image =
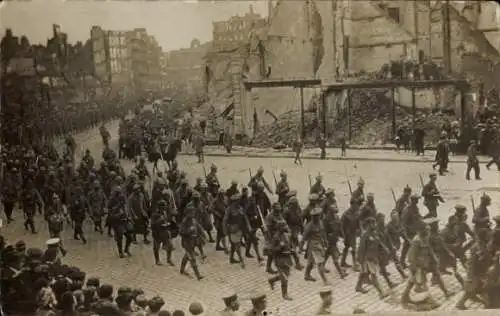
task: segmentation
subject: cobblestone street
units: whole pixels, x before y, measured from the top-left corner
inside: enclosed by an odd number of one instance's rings
[[[66,227],[65,240],[69,252],[65,260],[68,264],[79,266],[90,276],[98,276],[105,282],[110,282],[116,286],[129,285],[141,287],[150,295],[160,294],[166,301],[166,309],[186,308],[190,302],[199,301],[210,311],[222,310],[221,292],[227,288],[235,290],[244,298],[257,289],[265,291],[269,298],[269,309],[273,315],[312,315],[321,302],[317,293],[321,286],[320,282],[307,282],[303,280],[303,272],[293,271],[290,283],[290,294],[294,300],[290,302],[283,302],[278,289],[272,292],[267,285],[268,275],[255,259],[248,259],[246,270],[237,265],[230,265],[227,256],[214,250],[213,244],[207,244],[206,251],[208,258],[199,268],[206,278],[201,281],[179,275],[178,268],[181,257],[181,246],[177,241],[174,256],[177,267],[155,266],[151,246],[140,244],[132,246],[132,258],[119,259],[112,238],[95,234],[88,225],[89,244],[85,245],[73,240],[70,226]],[[292,189],[298,190],[301,205],[305,206],[309,188],[309,174],[313,179],[319,173],[323,175],[325,186],[335,189],[341,212],[347,208],[349,200],[348,178],[353,188],[361,176],[366,182],[366,193],[371,192],[375,194],[375,202],[379,211],[388,215],[394,204],[391,187],[398,196],[407,184],[420,194],[421,188],[419,173],[426,182],[432,169],[430,163],[404,162],[360,161],[304,160],[304,166],[295,165],[292,158],[212,157],[207,155],[205,165],[206,170],[213,163],[219,167],[219,180],[224,187],[228,187],[231,180],[236,180],[242,185],[246,185],[249,179],[249,169],[253,174],[260,165],[264,167],[266,179],[274,191],[273,170],[277,176],[281,170],[287,171]],[[471,208],[470,196],[474,196],[477,206],[481,192],[491,191],[492,203],[491,211],[495,216],[500,200],[498,192],[499,176],[498,171],[486,171],[483,166],[482,180],[465,182],[464,178],[465,164],[450,164],[450,174],[438,178],[438,185],[446,202],[439,209],[439,217],[442,224],[453,212],[453,206],[458,202]],[[357,275],[352,272],[344,281],[339,278],[330,262],[328,266],[332,271],[329,276],[333,284],[335,312],[350,313],[356,307],[372,312],[403,310],[399,302],[404,285],[395,269],[390,269],[392,279],[400,283],[386,300],[381,301],[373,287],[367,295],[354,292]],[[27,234],[22,226],[22,214],[17,210],[15,222],[7,226],[4,221],[3,233],[11,243],[23,238],[29,245],[41,246],[49,236],[42,218],[38,218],[39,235]],[[89,148],[96,159],[100,160],[102,145],[98,130],[75,136],[81,152]],[[203,168],[193,156],[180,156],[179,167],[188,172],[190,183],[203,174]],[[443,305],[438,309],[452,310],[458,296],[446,300],[438,288],[432,287],[432,296]],[[451,276],[445,276],[445,282],[455,292],[459,291],[459,285]],[[117,137],[116,123],[108,125],[115,146]],[[132,162],[123,161],[127,174],[132,167]],[[242,311],[250,306],[249,300],[243,300]],[[426,213],[422,205],[421,212]]]

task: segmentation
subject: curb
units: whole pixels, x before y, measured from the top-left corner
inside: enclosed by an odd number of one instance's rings
[[[424,160],[416,159],[383,158],[375,157],[372,158],[368,157],[348,157],[344,158],[340,157],[327,157],[324,160],[339,161],[363,161],[386,162],[401,162],[424,163],[432,163],[435,161],[429,158]],[[205,153],[205,156],[210,157],[231,157],[264,159],[281,158],[287,158],[292,159],[295,157],[293,155],[279,154],[252,154],[234,153],[230,154],[220,153]],[[308,156],[302,156],[301,159],[306,160],[322,160],[320,157]],[[180,153],[179,156],[196,156],[196,154],[192,153]],[[448,162],[453,164],[460,163],[465,164],[465,160],[463,161],[452,161]],[[480,159],[480,163],[486,163],[486,160]]]

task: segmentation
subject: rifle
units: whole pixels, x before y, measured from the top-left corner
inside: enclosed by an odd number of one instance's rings
[[[203,168],[203,170],[205,178],[207,177],[207,175],[206,170],[204,165],[202,166]]]
[[[471,200],[472,209],[473,213],[475,210],[475,205],[473,196],[471,194],[470,198]]]
[[[278,184],[275,174],[274,170],[273,169],[272,173],[274,180],[276,188],[278,185]]]
[[[419,175],[420,182],[423,190],[424,187],[424,182],[422,177],[420,173]]]
[[[311,176],[312,175],[308,174],[308,177],[310,188],[312,188],[312,183]]]
[[[390,191],[391,189],[392,196],[395,203],[397,202],[397,201],[394,190],[391,188]]]

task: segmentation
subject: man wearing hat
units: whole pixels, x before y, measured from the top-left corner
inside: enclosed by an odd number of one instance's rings
[[[477,145],[475,141],[471,141],[471,143],[468,148],[467,151],[467,165],[466,176],[466,180],[470,180],[470,173],[473,168],[474,171],[476,181],[477,180],[481,180],[480,175],[480,168],[477,149]]]
[[[240,307],[237,294],[235,293],[231,293],[222,297],[225,306],[224,310],[220,312],[220,316],[236,316],[238,315],[238,311]]]
[[[319,207],[320,202],[319,197],[318,195],[313,193],[314,194],[310,194],[308,198],[309,202],[307,206],[304,208],[303,213],[303,221],[308,222],[311,220],[311,213],[315,208]]]
[[[117,246],[120,258],[124,258],[124,253],[131,257],[130,248],[132,241],[132,236],[134,225],[131,214],[128,213],[126,209],[126,199],[123,195],[121,186],[114,187],[113,193],[109,200],[107,206],[108,210],[109,226],[113,229],[115,241]],[[123,239],[125,239],[125,248],[123,244]]]
[[[218,194],[218,192],[221,186],[217,176],[217,166],[213,163],[210,168],[210,172],[206,175],[206,179],[205,180],[208,186],[208,190],[212,195],[215,198]]]
[[[283,219],[276,224],[276,228],[271,237],[271,252],[275,262],[275,264],[278,269],[278,275],[272,277],[268,279],[268,283],[273,290],[276,282],[280,281],[282,298],[286,300],[291,300],[288,294],[288,280],[290,273],[290,269],[292,265],[292,260],[291,256],[292,252],[289,234],[289,227]]]
[[[400,218],[403,210],[410,201],[410,196],[412,192],[412,189],[407,185],[403,190],[403,192],[401,196],[396,200],[394,211],[395,212],[397,213]]]
[[[436,184],[437,176],[434,172],[429,175],[429,182],[423,186],[422,193],[421,195],[424,199],[424,204],[428,210],[428,214],[425,215],[425,218],[433,217],[437,217],[437,208],[440,202],[444,203],[444,199],[441,196]]]
[[[321,305],[319,309],[316,313],[315,315],[332,315],[331,306],[332,308],[333,302],[333,298],[332,291],[331,287],[323,287],[319,292],[319,293],[321,300]]]
[[[480,203],[478,207],[474,210],[473,211],[474,213],[472,221],[474,225],[474,231],[475,231],[481,228],[490,228],[490,214],[488,208],[488,207],[491,203],[491,199],[490,196],[484,193],[481,197]]]
[[[448,135],[444,130],[441,134],[440,139],[437,145],[437,149],[435,159],[436,163],[433,166],[433,170],[436,166],[440,166],[438,171],[440,175],[444,175],[444,172],[447,171],[447,167],[449,160],[449,148],[450,146],[448,140]]]
[[[196,209],[187,206],[184,212],[184,217],[181,223],[179,228],[179,232],[181,237],[181,244],[184,250],[184,255],[182,259],[180,269],[180,273],[184,275],[189,275],[185,270],[188,262],[189,262],[198,280],[202,280],[204,278],[199,271],[198,266],[196,261],[195,250],[196,247],[200,248],[200,242],[204,237],[203,232],[203,228],[198,222],[196,218]],[[202,257],[205,254],[201,253]]]
[[[249,221],[250,226],[251,230],[244,236],[245,240],[245,256],[248,258],[253,258],[253,255],[251,253],[251,249],[253,249],[256,255],[259,262],[261,262],[265,259],[262,258],[258,243],[259,240],[256,234],[259,229],[265,234],[265,228],[263,228],[264,222],[264,216],[261,210],[260,204],[259,192],[253,189],[250,197],[246,198],[242,195],[240,199],[240,204],[244,210]],[[242,189],[242,192],[247,192],[246,187]],[[264,248],[264,253],[266,250]]]
[[[422,217],[419,211],[418,204],[420,197],[416,194],[412,194],[410,197],[410,202],[403,210],[401,216],[401,223],[403,231],[407,238],[404,238],[403,245],[401,253],[400,261],[402,266],[406,268],[406,258],[409,250],[411,241],[417,234],[420,228],[420,224]]]
[[[227,251],[227,247],[225,237],[223,225],[223,221],[228,204],[225,197],[225,191],[223,188],[219,188],[214,200],[210,207],[210,213],[213,214],[215,228],[216,230],[215,247],[217,251]]]
[[[311,217],[311,221],[305,225],[303,237],[298,248],[302,250],[305,244],[307,243],[307,263],[304,277],[306,281],[315,281],[317,280],[310,275],[315,264],[317,265],[318,272],[324,284],[328,285],[329,283],[326,277],[325,260],[326,248],[325,250],[326,233],[321,218],[323,212],[321,208],[317,207],[310,213]]]
[[[296,196],[290,197],[285,206],[283,212],[283,217],[288,225],[290,232],[290,239],[292,256],[294,260],[295,264],[295,268],[302,271],[303,267],[298,256],[299,236],[303,230],[303,222],[302,211],[299,204]]]
[[[265,294],[261,293],[255,293],[250,299],[252,304],[252,308],[246,312],[245,312],[244,316],[262,316],[267,315],[266,311],[267,307],[267,298]]]
[[[339,251],[337,247],[337,243],[342,236],[342,229],[340,217],[338,215],[338,210],[336,201],[334,197],[334,193],[332,189],[328,189],[325,198],[322,203],[323,216],[322,220],[325,230],[327,238],[327,247],[326,252],[325,263],[331,257],[335,267],[337,271],[342,279],[347,276],[345,271],[340,267],[339,260]]]
[[[360,178],[357,183],[357,187],[351,194],[351,200],[354,200],[356,204],[357,204],[361,207],[365,200],[365,196],[364,191],[365,181],[361,178]]]
[[[239,193],[238,184],[239,183],[235,180],[231,180],[230,188],[226,189],[226,196],[229,200],[230,198],[230,197],[237,193]]]
[[[290,188],[287,180],[287,176],[286,172],[282,170],[280,173],[280,180],[276,185],[276,190],[275,192],[278,196],[278,200],[282,207],[283,205],[284,207],[287,197],[287,195],[290,190]]]
[[[73,236],[75,240],[81,240],[85,245],[87,242],[83,227],[86,218],[86,214],[89,212],[88,207],[88,201],[83,191],[80,187],[72,194],[72,198],[69,202],[69,210],[71,218],[73,222]]]
[[[240,199],[240,194],[236,194],[231,197],[231,200],[230,204],[226,210],[223,220],[224,235],[229,236],[230,246],[229,260],[231,264],[240,263],[243,268],[246,266],[241,251],[241,241],[244,235],[248,235],[251,229],[249,221],[244,210],[239,203]],[[233,257],[236,253],[238,260]]]
[[[317,181],[311,186],[309,194],[317,194],[320,200],[322,198],[326,191],[326,190],[322,183],[323,178],[322,176],[318,174],[315,179]]]
[[[294,163],[302,165],[302,162],[300,156],[301,153],[303,148],[303,144],[300,135],[297,135],[297,136],[294,141],[292,147],[292,149],[295,154],[295,156]]]
[[[176,160],[175,160],[171,162],[171,167],[167,172],[166,176],[168,183],[169,187],[173,189],[173,191],[176,187],[177,182],[179,178],[180,174]]]
[[[344,246],[341,261],[341,267],[352,267],[346,261],[350,249],[351,250],[352,262],[354,267],[354,271],[359,271],[360,267],[357,261],[357,237],[360,231],[359,216],[359,210],[360,206],[354,199],[350,199],[350,207],[342,214],[341,221],[342,228],[343,234]]]
[[[158,314],[163,306],[165,305],[165,302],[162,297],[158,296],[154,296],[156,297],[151,298],[148,303],[149,311],[148,316],[153,316],[158,315]]]
[[[156,265],[161,265],[159,250],[162,249],[166,251],[167,262],[170,266],[174,266],[172,259],[172,255],[173,247],[171,238],[171,234],[169,230],[169,225],[174,218],[174,214],[170,213],[167,207],[167,203],[163,200],[159,200],[157,205],[151,217],[151,228],[153,240],[153,251]]]

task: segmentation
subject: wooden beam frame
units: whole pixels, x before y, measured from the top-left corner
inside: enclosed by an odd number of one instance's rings
[[[321,79],[309,79],[289,78],[291,79],[281,78],[283,79],[259,80],[249,80],[243,81],[244,87],[248,90],[255,88],[273,88],[282,87],[303,88],[310,87],[321,86],[322,82]]]

